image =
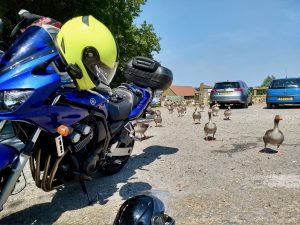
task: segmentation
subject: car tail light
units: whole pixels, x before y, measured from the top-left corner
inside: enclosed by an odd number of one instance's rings
[[[242,89],[240,88],[235,88],[234,91],[238,92],[242,92]]]
[[[212,93],[216,93],[218,91],[216,89],[212,89],[211,92]]]

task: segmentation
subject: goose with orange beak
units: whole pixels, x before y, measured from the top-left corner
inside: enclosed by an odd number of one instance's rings
[[[277,155],[282,155],[282,152],[278,150],[280,146],[283,142],[284,140],[284,136],[282,131],[280,131],[278,125],[280,120],[283,120],[283,117],[280,115],[276,115],[274,119],[274,128],[266,131],[265,135],[263,136],[264,146],[264,151],[266,151],[266,146],[269,144],[278,146],[277,147]]]

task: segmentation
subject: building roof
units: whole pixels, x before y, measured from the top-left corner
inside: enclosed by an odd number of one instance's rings
[[[196,92],[194,88],[191,86],[177,86],[173,85],[169,88],[178,96],[195,96]]]

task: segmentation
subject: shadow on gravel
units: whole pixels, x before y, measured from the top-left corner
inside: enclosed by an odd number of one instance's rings
[[[142,193],[145,193],[151,190],[152,188],[153,187],[149,184],[144,182],[134,182],[132,183],[128,183],[122,186],[119,191],[119,194],[124,200],[135,196]]]
[[[150,184],[143,182],[129,182],[135,179],[136,170],[145,170],[143,167],[150,164],[161,157],[163,155],[175,154],[178,150],[177,148],[162,146],[151,146],[145,149],[144,149],[142,154],[132,156],[127,165],[119,173],[112,176],[103,176],[99,175],[89,182],[87,182],[87,187],[90,195],[96,203],[94,203],[103,205],[108,202],[108,198],[112,196],[116,192],[118,191],[124,200],[141,192],[151,190],[152,186]],[[75,183],[66,187],[63,187],[57,190],[50,203],[44,203],[35,205],[7,216],[0,220],[0,224],[52,224],[65,212],[80,209],[85,207],[89,204],[86,197],[83,193],[79,184]],[[22,204],[23,201],[16,202],[14,204],[4,206],[4,212],[6,207],[14,208],[14,205]],[[126,183],[119,191],[117,185],[121,183]],[[79,219],[73,223],[78,223]],[[118,212],[111,212],[116,214]]]
[[[276,150],[274,150],[270,148],[264,148],[262,149],[258,152],[262,153],[271,154],[275,154],[279,152]]]
[[[256,148],[263,145],[261,141],[259,140],[262,138],[257,138],[258,142],[244,143],[238,144],[240,143],[234,144],[230,144],[234,147],[232,149],[226,150],[214,150],[210,152],[214,153],[223,153],[228,154],[229,157],[232,157],[232,154],[245,151]],[[225,149],[226,145],[224,145],[220,147]]]
[[[206,139],[204,136],[204,140],[207,141],[215,141],[217,139],[211,136],[208,136]]]
[[[142,140],[146,140],[151,138],[155,136],[151,135],[150,136],[146,136],[143,138],[142,139]]]

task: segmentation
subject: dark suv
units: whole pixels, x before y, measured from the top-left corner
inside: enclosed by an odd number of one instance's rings
[[[214,102],[216,102],[222,105],[229,104],[237,104],[242,105],[243,108],[247,108],[249,107],[247,106],[252,104],[252,96],[251,92],[245,82],[240,80],[241,81],[235,81],[217,82],[214,87],[211,91],[210,96],[210,102],[212,106]]]

